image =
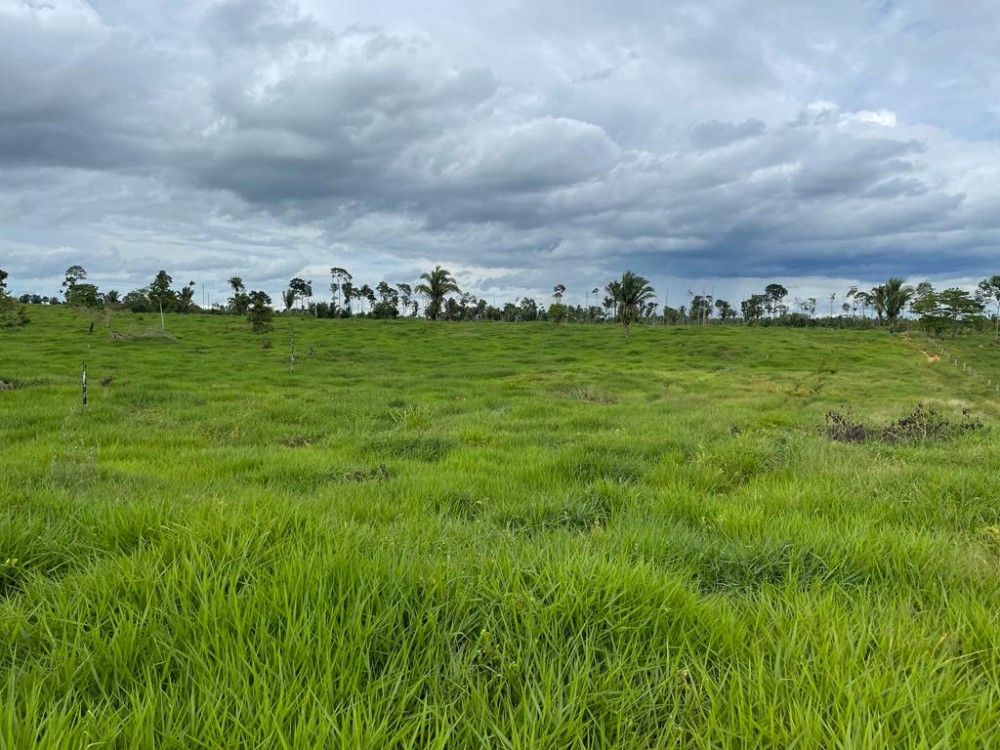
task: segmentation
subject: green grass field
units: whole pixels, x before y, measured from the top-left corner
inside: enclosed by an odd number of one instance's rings
[[[1000,399],[984,377],[1000,378],[1000,348],[985,338],[945,343],[976,366],[975,377],[946,362],[927,363],[922,341],[879,331],[722,327],[636,328],[628,341],[617,327],[279,319],[267,349],[240,318],[219,316],[167,316],[167,336],[158,335],[159,318],[121,314],[87,334],[89,319],[60,308],[33,308],[30,326],[0,332],[0,425],[0,748],[237,748],[963,748],[1000,746]],[[958,424],[964,408],[985,427],[923,442],[836,443],[826,435],[825,413],[837,410],[867,424],[886,424],[911,413],[919,402]],[[90,404],[81,410],[78,375],[87,361]],[[294,324],[299,357],[289,372],[289,338]]]

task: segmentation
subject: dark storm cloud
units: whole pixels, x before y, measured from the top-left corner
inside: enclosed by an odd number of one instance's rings
[[[619,9],[592,0],[483,8],[442,0],[420,10],[402,2],[298,5],[290,0],[181,1],[155,10],[133,1],[0,0],[0,210],[10,254],[0,261],[22,272],[27,258],[38,258],[32,278],[52,278],[72,258],[117,279],[141,281],[164,264],[175,264],[177,278],[191,274],[241,275],[280,284],[282,277],[352,262],[359,276],[444,262],[485,285],[519,276],[521,287],[550,288],[549,277],[581,285],[627,266],[674,277],[720,278],[883,274],[985,274],[998,246],[1000,163],[992,109],[984,114],[974,87],[994,91],[997,60],[969,53],[985,42],[981,25],[996,16],[988,8],[958,13],[952,23],[934,9],[848,4],[839,10],[790,2],[675,5],[636,0]],[[971,106],[979,107],[982,130],[973,134]],[[918,38],[929,44],[929,61],[916,54]],[[934,61],[952,77],[948,85],[934,73]]]

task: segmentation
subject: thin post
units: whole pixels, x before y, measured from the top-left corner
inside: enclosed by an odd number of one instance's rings
[[[86,408],[88,400],[87,393],[87,367],[85,361],[82,366],[82,389],[81,393],[82,399],[82,407]]]
[[[294,372],[295,360],[295,341],[294,328],[291,332],[291,340],[290,363],[290,372]]]

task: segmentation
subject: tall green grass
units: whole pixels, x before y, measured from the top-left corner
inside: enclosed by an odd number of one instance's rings
[[[1000,453],[996,441],[999,398],[982,380],[925,360],[920,341],[877,331],[638,327],[628,341],[616,327],[279,319],[268,349],[235,317],[167,316],[167,335],[157,335],[158,318],[122,314],[87,335],[88,320],[64,309],[38,309],[29,327],[0,333],[0,408],[0,641],[0,747],[718,748],[992,747],[1000,744]],[[899,419],[920,403],[956,420],[966,408],[987,427],[934,442],[845,444],[828,439],[823,416],[834,409],[874,424]],[[990,363],[993,345],[986,339],[956,343]],[[90,405],[79,404],[79,372],[88,362]],[[299,358],[290,372],[288,342],[294,325]]]

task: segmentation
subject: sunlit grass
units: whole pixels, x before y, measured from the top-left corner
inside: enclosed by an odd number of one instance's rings
[[[1000,743],[1000,454],[995,441],[999,395],[982,380],[925,360],[920,340],[873,331],[636,327],[629,341],[614,327],[279,319],[268,349],[236,317],[167,317],[167,336],[153,335],[159,319],[121,315],[90,336],[87,320],[63,309],[38,309],[27,328],[0,333],[0,379],[16,387],[0,392],[0,643],[0,747],[409,747],[572,748],[595,747],[989,747]],[[824,414],[849,408],[858,419],[886,422],[907,415],[919,402],[953,419],[966,407],[987,427],[940,442],[842,444],[826,438]],[[985,338],[944,342],[988,368],[998,348]],[[81,410],[78,379],[87,361],[90,404]],[[289,371],[289,338],[294,324],[299,357]]]

